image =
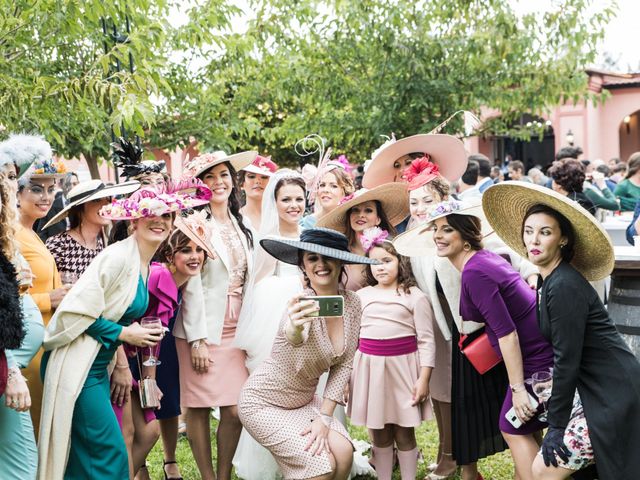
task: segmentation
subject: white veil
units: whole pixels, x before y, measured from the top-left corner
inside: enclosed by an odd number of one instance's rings
[[[258,343],[259,339],[255,338],[255,333],[260,331],[254,324],[261,321],[256,314],[257,308],[253,305],[255,286],[263,279],[274,274],[277,264],[277,260],[267,253],[259,244],[259,240],[268,236],[280,236],[279,219],[275,196],[275,187],[282,178],[299,178],[303,180],[302,175],[295,171],[288,169],[281,169],[271,176],[263,194],[261,221],[258,232],[254,239],[253,274],[245,288],[241,311],[239,316],[234,345],[246,351],[250,349],[254,340]]]

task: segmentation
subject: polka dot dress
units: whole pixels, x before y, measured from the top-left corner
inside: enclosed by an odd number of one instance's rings
[[[317,415],[316,411],[321,407],[322,399],[314,395],[319,377],[328,370],[329,376],[323,397],[343,404],[344,389],[350,378],[353,360],[358,342],[361,310],[359,298],[353,292],[341,291],[345,299],[344,318],[344,351],[335,352],[327,331],[326,321],[323,317],[308,323],[303,331],[303,343],[295,347],[285,338],[284,327],[287,317],[282,321],[270,355],[252,374],[242,389],[238,406],[240,418],[246,430],[262,445],[269,450],[276,460],[285,479],[302,479],[315,477],[332,471],[328,454],[313,456],[304,450],[309,437],[300,435]],[[340,421],[333,421],[330,428],[350,440],[348,433]]]

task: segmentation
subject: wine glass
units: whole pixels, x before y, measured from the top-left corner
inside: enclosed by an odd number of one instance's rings
[[[547,421],[547,403],[552,393],[552,373],[548,371],[542,371],[540,372],[535,372],[532,376],[532,387],[534,392],[543,406],[543,413],[538,417],[540,421],[545,422]]]
[[[143,361],[143,366],[157,366],[161,364],[161,361],[157,358],[156,354],[159,344],[159,343],[154,346],[145,348],[144,351],[149,350],[149,354],[147,358]],[[162,323],[160,317],[148,316],[147,317],[143,317],[140,321],[141,326],[152,329],[158,327],[162,328]]]

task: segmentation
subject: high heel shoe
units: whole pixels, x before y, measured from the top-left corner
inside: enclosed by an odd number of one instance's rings
[[[169,477],[166,471],[165,466],[167,465],[174,464],[178,465],[176,461],[164,461],[163,466],[164,479],[167,480],[183,480],[183,478],[182,476],[178,477]]]

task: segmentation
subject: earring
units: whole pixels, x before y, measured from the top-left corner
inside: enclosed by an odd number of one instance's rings
[[[176,268],[174,264],[172,263],[170,264],[169,264],[168,268],[172,275],[176,273]]]
[[[463,246],[463,250],[468,251],[471,249],[471,246],[469,242],[465,242]]]

